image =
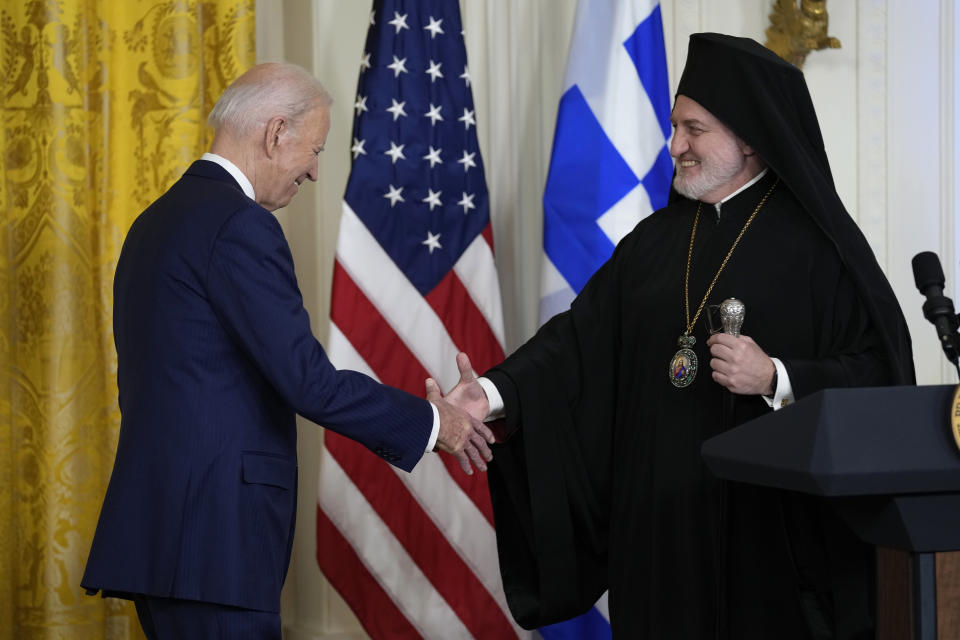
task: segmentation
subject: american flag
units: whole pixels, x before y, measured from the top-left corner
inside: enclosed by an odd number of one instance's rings
[[[476,132],[476,119],[458,4],[449,0],[386,0],[374,2],[354,105],[352,167],[344,199],[333,282],[329,355],[337,367],[361,371],[381,381],[422,396],[428,375],[448,390],[457,382],[456,352],[466,351],[480,372],[502,360],[504,351],[502,315],[484,173]],[[491,504],[484,474],[465,475],[453,457],[428,453],[410,475],[394,469],[359,445],[328,431],[320,467],[317,556],[321,568],[372,637],[503,638],[526,636],[509,615],[500,579]]]

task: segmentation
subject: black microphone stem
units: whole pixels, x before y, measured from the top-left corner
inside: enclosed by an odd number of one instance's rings
[[[960,379],[960,317],[956,314],[952,300],[944,295],[945,279],[938,255],[932,252],[921,252],[914,256],[912,263],[915,284],[920,292],[926,299],[922,308],[925,318],[934,325],[944,354],[957,370]]]

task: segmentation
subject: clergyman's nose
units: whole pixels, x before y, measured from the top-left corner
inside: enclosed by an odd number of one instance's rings
[[[687,143],[686,139],[678,130],[674,130],[670,145],[670,153],[672,157],[677,158],[688,150],[689,146]]]

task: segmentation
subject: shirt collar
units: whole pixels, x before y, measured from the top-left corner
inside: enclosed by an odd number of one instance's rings
[[[758,182],[767,174],[769,167],[765,167],[761,172],[738,189],[713,205],[719,218],[721,211],[721,205],[730,200],[740,193],[744,191]]]
[[[237,182],[241,188],[244,194],[252,200],[256,200],[252,183],[234,163],[222,156],[212,153],[207,152],[202,155],[200,159],[213,162],[224,168]]]

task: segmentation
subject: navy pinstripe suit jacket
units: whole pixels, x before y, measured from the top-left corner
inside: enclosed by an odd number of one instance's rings
[[[205,601],[276,612],[289,560],[295,520],[297,475],[295,412],[358,441],[397,467],[410,471],[423,454],[432,426],[432,411],[427,401],[380,384],[360,373],[336,370],[313,335],[297,284],[289,248],[275,216],[245,196],[230,174],[213,162],[196,161],[179,181],[136,219],[125,240],[114,280],[114,333],[118,357],[118,386],[122,420],[116,459],[81,585],[90,591],[122,596],[141,594]]]

